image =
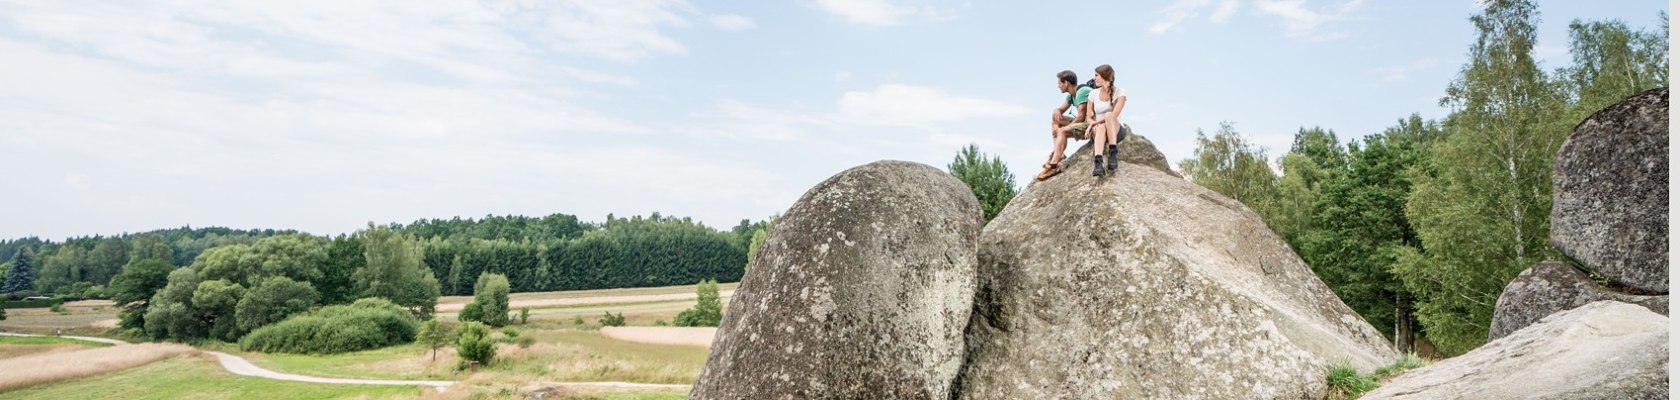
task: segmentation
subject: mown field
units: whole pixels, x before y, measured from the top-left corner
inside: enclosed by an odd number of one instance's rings
[[[451,380],[460,382],[440,394],[425,388],[396,386],[336,385],[279,381],[231,375],[206,355],[180,356],[121,371],[0,392],[0,398],[177,399],[270,398],[263,394],[286,393],[288,398],[376,398],[501,399],[524,398],[527,392],[549,388],[555,399],[685,399],[687,390],[586,387],[554,388],[563,382],[616,382],[691,385],[703,366],[708,350],[700,346],[664,345],[626,342],[599,334],[600,318],[606,312],[623,313],[628,326],[653,326],[661,322],[670,323],[679,312],[694,305],[694,286],[671,287],[512,294],[511,309],[530,307],[530,321],[497,330],[501,336],[510,328],[515,335],[535,339],[527,348],[510,342],[498,346],[496,363],[475,372],[454,370],[458,361],[452,347],[439,348],[435,355],[419,343],[336,355],[269,354],[240,351],[235,343],[203,343],[196,347],[242,356],[260,367],[279,372],[323,377],[410,380]],[[10,309],[10,318],[0,322],[0,331],[51,334],[62,328],[65,333],[100,337],[116,314],[108,302],[76,302],[61,313],[40,309]],[[89,343],[46,338],[0,338],[0,359],[95,346]],[[452,323],[460,306],[472,300],[469,296],[440,297],[438,318]],[[737,285],[724,283],[719,287],[726,304]]]

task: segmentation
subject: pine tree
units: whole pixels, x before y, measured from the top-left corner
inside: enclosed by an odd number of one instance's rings
[[[33,290],[36,277],[34,250],[25,247],[14,259],[11,266],[6,273],[3,284],[0,284],[0,293],[12,293]]]

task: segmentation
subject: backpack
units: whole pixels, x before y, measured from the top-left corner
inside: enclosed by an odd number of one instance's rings
[[[1094,82],[1094,79],[1091,79],[1084,83],[1078,86],[1082,87],[1086,87],[1094,89],[1098,88],[1097,87]]]

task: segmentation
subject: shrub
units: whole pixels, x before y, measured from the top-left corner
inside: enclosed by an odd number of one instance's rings
[[[479,321],[494,327],[500,327],[505,325],[511,320],[508,316],[510,285],[505,275],[490,273],[482,273],[475,285],[475,300],[466,307],[478,306],[479,312],[475,314],[474,318],[468,319],[465,307],[460,317],[464,321]]]
[[[516,329],[512,328],[506,328],[502,331],[504,336],[511,339],[514,338],[518,338],[521,332]]]
[[[622,312],[617,314],[616,315],[610,312],[606,312],[604,316],[599,321],[602,327],[609,326],[624,326],[625,322]]]
[[[673,323],[677,326],[688,327],[715,327],[720,325],[722,309],[717,282],[713,280],[707,280],[699,283],[697,287],[697,303],[695,307],[682,311],[675,318]]]
[[[654,325],[657,326],[668,326],[669,324],[663,319],[657,319]]]
[[[460,334],[457,340],[457,351],[460,357],[459,369],[467,369],[469,361],[476,361],[482,366],[488,366],[493,361],[495,354],[494,342],[490,337],[489,327],[482,323],[475,321],[470,321],[462,324],[459,330]]]
[[[475,301],[469,303],[463,307],[462,311],[458,315],[458,320],[462,322],[477,321],[481,321],[482,319],[483,311],[482,304]]]
[[[523,325],[527,323],[529,317],[530,311],[528,307],[521,307],[519,313],[518,319],[520,324]]]
[[[62,303],[54,304],[48,309],[52,312],[60,314],[64,314],[68,312],[63,308]]]
[[[527,348],[535,343],[535,338],[530,336],[524,336],[519,338],[514,342],[521,348]]]
[[[576,315],[573,320],[574,324],[574,325],[578,325],[580,326],[585,324],[585,322],[581,315]]]
[[[280,322],[257,329],[244,337],[240,342],[241,349],[248,351],[318,354],[329,354],[370,349],[411,342],[415,340],[420,325],[412,313],[388,300],[380,298],[359,299],[350,305],[336,305],[297,315]]]

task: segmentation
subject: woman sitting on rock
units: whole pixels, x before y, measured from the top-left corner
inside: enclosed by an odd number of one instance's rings
[[[1119,134],[1122,128],[1118,121],[1119,115],[1126,102],[1126,92],[1114,85],[1114,70],[1110,65],[1104,64],[1095,68],[1095,82],[1097,89],[1089,101],[1093,108],[1093,114],[1086,117],[1089,128],[1089,135],[1093,141],[1094,176],[1103,175],[1105,171],[1103,150],[1106,150],[1107,160],[1106,172],[1111,172],[1118,167],[1118,150]]]

